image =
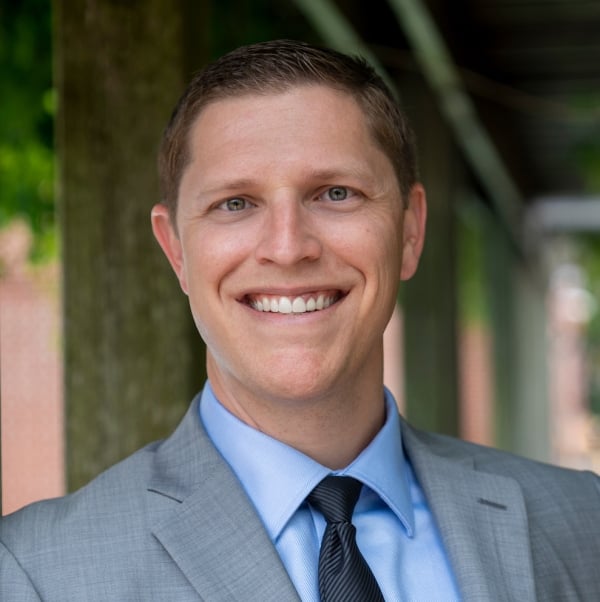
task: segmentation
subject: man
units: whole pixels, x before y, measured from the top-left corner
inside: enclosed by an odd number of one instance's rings
[[[176,431],[168,440],[150,445],[68,497],[31,506],[0,524],[0,599],[9,601],[202,600],[276,601],[299,600],[600,600],[600,480],[593,474],[558,469],[441,436],[415,431],[399,417],[394,402],[382,383],[382,336],[394,306],[398,284],[414,275],[423,244],[426,212],[425,191],[417,181],[413,143],[406,121],[382,82],[364,62],[298,42],[278,41],[237,49],[195,77],[180,101],[165,134],[159,158],[164,201],[152,209],[152,228],[189,299],[195,322],[207,346],[208,383]]]

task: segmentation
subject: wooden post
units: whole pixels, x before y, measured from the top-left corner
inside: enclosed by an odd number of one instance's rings
[[[516,320],[514,367],[516,376],[517,394],[516,412],[513,418],[513,452],[538,460],[548,462],[552,460],[550,422],[550,402],[548,376],[548,355],[546,293],[544,279],[538,266],[532,261],[526,266],[521,263],[516,272],[515,290],[517,311]]]
[[[457,192],[457,172],[460,168],[460,163],[449,131],[436,107],[433,95],[423,83],[413,82],[401,89],[403,101],[417,135],[422,180],[426,187],[428,200],[428,220],[425,250],[416,276],[402,287],[401,297],[404,310],[406,397],[407,418],[415,425],[430,430],[456,435],[459,427],[459,414],[457,340],[457,297],[456,274],[455,223],[454,205]]]
[[[514,358],[515,354],[516,306],[514,271],[516,258],[506,235],[489,214],[484,224],[486,234],[485,257],[485,270],[493,338],[493,353],[495,381],[494,386],[494,429],[496,446],[508,450],[514,450],[514,419],[516,415],[517,393],[517,383]]]
[[[189,74],[191,40],[203,38],[201,15],[189,15],[191,5],[198,11],[205,3],[152,0],[143,3],[90,0],[79,2],[55,1],[56,70],[59,104],[57,142],[59,161],[59,194],[64,274],[64,342],[68,488],[77,487],[146,442],[166,434],[180,417],[205,376],[201,339],[194,333],[187,302],[151,234],[149,216],[152,205],[158,200],[155,153],[161,132]],[[206,57],[199,52],[194,63],[198,69]]]
[[[516,252],[505,232],[493,220],[487,219],[486,270],[489,295],[489,304],[493,328],[495,387],[495,438],[498,447],[539,460],[546,461],[551,460],[550,445],[549,406],[547,364],[545,289],[542,275],[534,262],[526,263]]]

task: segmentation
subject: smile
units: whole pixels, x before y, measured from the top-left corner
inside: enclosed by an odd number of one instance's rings
[[[287,314],[300,314],[318,311],[328,308],[343,297],[340,291],[333,292],[314,294],[310,294],[292,297],[279,295],[249,295],[246,299],[249,306],[258,311],[265,312]]]

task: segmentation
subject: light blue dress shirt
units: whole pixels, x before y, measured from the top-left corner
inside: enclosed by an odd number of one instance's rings
[[[387,602],[405,601],[416,602],[452,602],[460,599],[453,575],[432,515],[402,446],[399,414],[391,394],[386,389],[385,398],[387,417],[384,426],[365,450],[345,469],[333,472],[297,450],[249,426],[234,416],[221,405],[207,382],[203,392],[200,407],[201,419],[212,441],[237,476],[257,511],[299,595],[304,602],[319,602],[318,583],[318,562],[320,542],[325,528],[325,521],[322,515],[307,504],[304,499],[324,477],[330,474],[353,476],[364,484],[352,519],[357,531],[357,543],[376,578]]]

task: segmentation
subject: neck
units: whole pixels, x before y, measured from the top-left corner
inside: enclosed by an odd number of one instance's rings
[[[379,432],[385,420],[385,405],[381,373],[377,377],[345,379],[345,384],[306,398],[293,398],[272,396],[267,394],[253,395],[240,383],[224,374],[218,369],[213,359],[209,356],[207,364],[207,370],[213,391],[221,403],[235,416],[250,426],[296,449],[332,470],[342,469],[352,462]]]

